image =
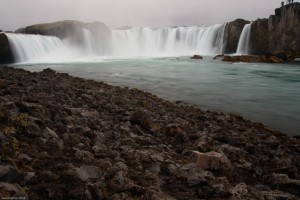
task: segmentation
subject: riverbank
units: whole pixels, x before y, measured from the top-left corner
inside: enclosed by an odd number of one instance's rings
[[[300,195],[299,168],[300,164],[299,155],[300,150],[299,141],[282,133],[269,130],[261,124],[245,120],[241,116],[203,110],[177,102],[169,102],[148,93],[135,89],[123,88],[89,80],[74,77],[48,69],[33,73],[20,69],[0,67],[0,136],[1,142],[0,197],[18,196],[33,199],[198,199],[260,199],[297,199]]]

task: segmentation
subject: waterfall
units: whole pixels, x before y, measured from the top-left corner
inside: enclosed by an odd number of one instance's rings
[[[88,29],[84,29],[82,30],[83,32],[83,43],[85,44],[83,44],[85,48],[85,53],[89,55],[95,54],[94,53],[94,42],[93,37],[91,33]]]
[[[239,55],[246,55],[250,53],[250,42],[251,28],[251,24],[246,24],[243,29],[240,37],[239,40],[236,54]]]
[[[59,38],[50,36],[32,35],[22,34],[18,34],[6,33],[7,38],[15,56],[16,61],[18,62],[22,62],[38,60],[40,61],[41,59],[46,57],[60,49],[64,46],[62,42]]]
[[[118,57],[123,56],[127,57],[146,56],[154,57],[161,56],[190,56],[195,54],[208,55],[224,54],[224,48],[226,44],[226,24],[217,24],[217,25],[197,27],[185,27],[145,28],[135,28],[124,30],[112,30],[110,36],[106,38],[100,33],[96,33],[84,28],[79,34],[62,40],[56,37],[36,35],[7,33],[8,40],[13,51],[17,62],[67,62],[81,60],[85,60],[96,57],[107,56]]]
[[[161,55],[165,56],[182,55],[192,55],[196,53],[203,55],[214,55],[223,53],[225,43],[224,39],[226,24],[218,25],[198,27],[180,27],[172,28],[168,27],[164,28],[136,28],[125,30],[112,30],[112,53],[115,55],[129,55],[135,56],[139,55],[152,56],[157,56]]]

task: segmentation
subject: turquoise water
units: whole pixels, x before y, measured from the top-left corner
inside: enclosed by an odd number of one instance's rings
[[[214,110],[240,114],[246,118],[254,121],[261,122],[273,129],[282,131],[292,135],[300,135],[300,60],[294,63],[284,64],[266,64],[250,63],[252,64],[240,63],[232,64],[214,60],[210,57],[205,57],[204,60],[192,60],[186,57],[178,58],[143,58],[121,59],[110,59],[96,60],[87,62],[40,64],[23,64],[14,66],[34,71],[38,71],[49,67],[60,72],[66,72],[76,76],[92,79],[104,81],[111,84],[138,88],[153,93],[170,100],[178,100],[195,104],[201,107]]]

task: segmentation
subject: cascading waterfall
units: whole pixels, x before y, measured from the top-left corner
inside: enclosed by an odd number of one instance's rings
[[[251,28],[251,24],[246,24],[243,29],[240,37],[239,40],[236,54],[239,55],[248,55],[250,52],[250,42]]]
[[[64,46],[62,42],[59,38],[50,36],[33,35],[21,34],[16,34],[6,33],[6,35],[9,41],[11,47],[14,53],[16,61],[19,62],[23,62],[36,60],[44,57],[54,52],[58,49],[60,49]]]
[[[67,38],[61,41],[58,37],[36,35],[18,34],[6,33],[10,44],[16,56],[17,62],[56,62],[82,60],[97,56],[98,57],[104,56],[123,57],[149,56],[153,57],[162,56],[190,56],[194,54],[209,55],[223,54],[226,41],[226,30],[227,24],[218,25],[198,27],[179,27],[173,28],[169,27],[163,28],[136,28],[125,30],[112,30],[106,46],[101,46],[102,37],[91,33],[88,29],[82,29],[81,33],[73,38]]]
[[[88,29],[83,29],[83,43],[85,44],[83,44],[85,48],[86,54],[90,55],[94,54],[95,50],[94,52],[94,42],[93,37],[91,33]]]
[[[224,38],[226,26],[226,24],[221,25],[216,25],[205,27],[194,27],[158,28],[154,29],[150,28],[139,28],[124,30],[116,30],[112,31],[112,46],[113,44],[112,53],[115,55],[125,55],[123,54],[134,56],[140,55],[149,56],[155,56],[190,55],[194,54],[211,55],[219,54],[223,53],[225,42]]]

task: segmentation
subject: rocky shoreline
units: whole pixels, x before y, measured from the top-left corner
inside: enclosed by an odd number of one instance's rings
[[[57,73],[50,69],[32,73],[24,70],[0,66],[0,139],[1,143],[0,186],[0,198],[19,197],[23,199],[108,199],[112,200],[125,199],[139,200],[144,199],[276,199],[300,199],[300,189],[299,171],[300,163],[300,141],[282,133],[270,130],[261,124],[252,122],[237,115],[203,110],[176,102],[169,102],[141,90],[111,86],[106,83],[72,77],[64,73]]]

